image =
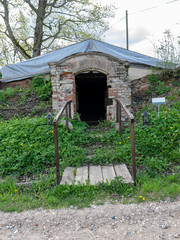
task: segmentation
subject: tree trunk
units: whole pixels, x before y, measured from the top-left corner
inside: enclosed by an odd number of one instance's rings
[[[41,54],[41,50],[43,35],[43,23],[46,11],[45,11],[47,4],[47,0],[39,0],[39,2],[37,12],[36,26],[34,32],[34,44],[33,53],[33,57],[39,56]]]

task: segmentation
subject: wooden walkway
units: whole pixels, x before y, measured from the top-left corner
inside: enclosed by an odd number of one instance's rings
[[[60,184],[66,184],[71,185],[73,181],[76,184],[80,183],[84,183],[88,180],[91,185],[95,185],[99,182],[106,182],[108,179],[108,182],[116,177],[122,177],[125,183],[134,183],[132,177],[127,168],[125,164],[121,164],[119,165],[97,166],[85,166],[77,168],[77,169],[73,167],[67,167],[64,172]]]

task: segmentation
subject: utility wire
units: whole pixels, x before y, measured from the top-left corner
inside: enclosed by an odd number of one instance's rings
[[[143,12],[148,11],[150,10],[158,7],[158,5],[155,6],[141,10],[138,11],[133,13],[128,14],[128,15],[132,15]]]
[[[158,5],[154,6],[152,6],[152,7],[140,10],[136,12],[130,13],[127,14],[129,15],[133,15],[143,12],[151,10],[155,8],[158,8],[160,6]],[[115,26],[116,25],[124,19],[127,17],[125,16],[123,17],[115,23],[114,24],[110,26],[108,30]],[[164,4],[171,4],[176,2],[180,0],[171,0],[173,1],[169,1]],[[120,9],[119,7],[118,9]]]
[[[119,20],[114,24],[109,27],[109,29],[113,27],[118,23],[127,17],[125,16]]]
[[[178,1],[180,0],[173,0],[169,2],[166,2],[166,4],[170,4]]]

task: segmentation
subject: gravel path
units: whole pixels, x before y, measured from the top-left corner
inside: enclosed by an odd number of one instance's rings
[[[100,206],[93,205],[89,208],[79,209],[72,208],[66,209],[50,210],[38,209],[29,211],[25,211],[21,213],[8,213],[0,212],[0,240],[13,239],[19,240],[23,239],[30,240],[54,240],[58,239],[65,240],[73,240],[78,239],[85,240],[89,239],[126,240],[140,240],[171,239],[169,240],[180,239],[180,197],[174,202],[167,201],[158,203],[153,202],[138,204],[131,204],[125,205],[117,203],[118,204],[113,205],[108,202]]]

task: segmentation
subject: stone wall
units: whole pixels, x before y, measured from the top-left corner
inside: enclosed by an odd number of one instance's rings
[[[146,95],[146,93],[149,89],[149,83],[148,76],[144,76],[146,77],[142,77],[142,78],[131,81],[131,87],[132,95],[135,96],[142,96]]]
[[[112,101],[116,98],[121,98],[127,107],[131,105],[131,90],[130,83],[127,77],[127,73],[129,65],[125,62],[123,62],[111,56],[105,54],[97,53],[87,53],[85,54],[76,54],[72,56],[66,58],[59,62],[54,62],[49,64],[51,70],[53,91],[53,110],[58,111],[64,101],[71,100],[73,101],[73,112],[76,113],[76,86],[75,77],[80,73],[88,71],[97,71],[103,73],[107,76],[108,98],[106,108],[107,115],[107,119],[110,120],[115,118],[115,101]]]

